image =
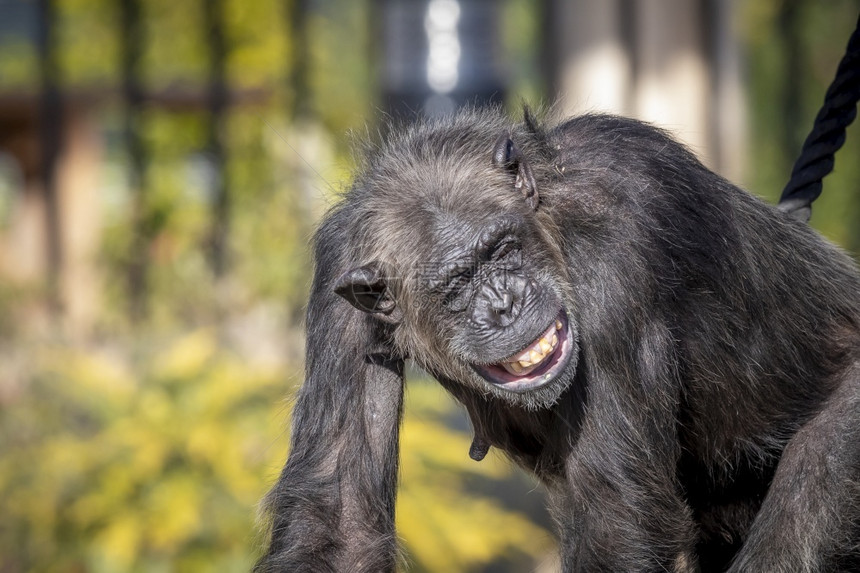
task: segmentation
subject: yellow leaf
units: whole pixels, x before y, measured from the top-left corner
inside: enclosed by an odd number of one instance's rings
[[[171,380],[178,380],[190,378],[199,373],[206,365],[209,360],[215,355],[217,348],[216,337],[211,329],[199,329],[182,338],[170,347],[164,354],[155,358],[153,370],[157,378]]]
[[[106,570],[129,570],[135,559],[140,545],[140,531],[137,516],[130,514],[121,514],[109,523],[101,533],[96,536],[94,543],[96,552],[107,564]]]

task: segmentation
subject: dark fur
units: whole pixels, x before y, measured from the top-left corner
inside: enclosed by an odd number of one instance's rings
[[[325,219],[316,237],[316,272],[309,305],[306,380],[294,410],[291,452],[282,476],[267,500],[272,519],[272,542],[257,571],[391,571],[395,566],[394,506],[404,358],[413,358],[465,406],[476,430],[475,457],[495,446],[544,481],[558,522],[564,571],[848,571],[860,565],[860,278],[852,261],[815,232],[708,171],[687,150],[656,129],[631,120],[604,116],[583,116],[544,131],[529,120],[515,125],[495,110],[471,110],[444,121],[415,125],[372,153],[354,187]],[[523,261],[505,271],[534,280],[535,294],[515,293],[516,322],[489,322],[471,310],[485,301],[485,283],[469,286],[468,310],[452,310],[426,276],[503,216],[512,218]],[[514,393],[482,379],[470,366],[495,362],[522,349],[542,330],[558,303],[567,311],[577,346],[576,355],[560,377],[532,392]],[[380,305],[360,313],[332,291],[343,292],[344,273],[372,289]],[[507,159],[493,161],[494,142],[506,133],[517,148]],[[527,161],[538,196],[525,197],[518,187]]]

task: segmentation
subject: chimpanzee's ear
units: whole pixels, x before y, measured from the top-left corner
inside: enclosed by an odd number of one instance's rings
[[[514,188],[521,192],[527,203],[534,211],[538,208],[539,196],[532,171],[527,161],[517,147],[509,134],[503,134],[498,138],[494,147],[493,158],[494,165],[504,168],[515,174]]]
[[[381,320],[391,323],[399,323],[402,317],[402,313],[390,293],[388,283],[389,279],[383,271],[382,266],[377,263],[371,263],[354,268],[341,275],[334,283],[334,292],[345,299],[356,308],[364,312],[372,314]]]

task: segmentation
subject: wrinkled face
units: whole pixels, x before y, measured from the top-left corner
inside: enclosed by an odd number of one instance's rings
[[[430,346],[430,369],[445,374],[450,372],[450,362],[467,365],[472,383],[517,402],[524,401],[509,394],[532,395],[525,400],[544,403],[555,398],[569,381],[564,375],[574,355],[575,337],[565,309],[547,245],[536,228],[536,220],[527,213],[501,215],[484,222],[471,232],[462,232],[467,226],[460,221],[439,229],[432,253],[426,260],[439,262],[422,269],[411,282],[418,295],[410,298],[419,301],[408,317],[416,327],[419,341],[435,338]],[[458,379],[464,378],[463,372],[456,372]]]
[[[394,325],[394,338],[399,347],[433,375],[527,408],[547,407],[555,403],[573,379],[578,351],[575,325],[566,304],[564,259],[548,230],[541,228],[540,198],[530,167],[511,140],[504,136],[488,149],[485,164],[480,157],[465,175],[464,161],[421,164],[394,183],[387,181],[393,190],[374,212],[379,220],[366,243],[374,245],[376,261],[351,269],[340,278],[334,290],[358,308]],[[458,169],[452,176],[450,164]]]

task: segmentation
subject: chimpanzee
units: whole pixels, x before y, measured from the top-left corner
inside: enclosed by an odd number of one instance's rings
[[[860,565],[860,274],[851,259],[804,224],[720,178],[661,130],[633,120],[590,114],[551,127],[527,114],[522,121],[508,119],[499,109],[482,107],[395,131],[370,153],[350,189],[324,219],[315,237],[315,271],[307,314],[306,378],[294,409],[289,459],[267,501],[272,521],[271,542],[256,571],[377,572],[396,569],[394,515],[405,358],[413,359],[464,405],[475,430],[470,456],[479,460],[493,446],[538,477],[547,490],[560,541],[564,572],[700,571],[787,572],[853,570]]]

